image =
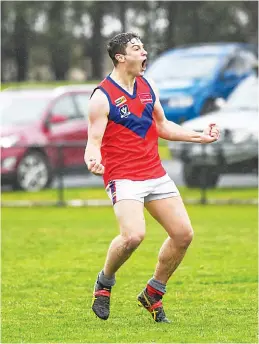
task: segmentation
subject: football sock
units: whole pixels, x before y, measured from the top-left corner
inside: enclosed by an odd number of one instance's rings
[[[162,299],[163,296],[166,292],[166,285],[158,281],[153,278],[152,278],[148,281],[147,285],[146,290],[148,294],[158,300]]]
[[[98,281],[100,285],[101,283],[101,287],[111,290],[112,286],[114,286],[116,281],[115,280],[115,275],[111,278],[107,278],[104,274],[103,269],[98,275]]]

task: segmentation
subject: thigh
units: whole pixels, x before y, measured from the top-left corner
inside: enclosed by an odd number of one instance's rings
[[[145,225],[144,210],[144,206],[142,202],[134,200],[121,200],[114,205],[114,212],[120,227],[120,231],[122,235],[129,235],[136,234],[145,235]]]
[[[175,235],[180,234],[184,231],[188,231],[192,230],[191,227],[191,223],[188,214],[181,197],[179,196],[176,196],[168,198],[160,199],[151,201],[145,204],[145,206],[148,211],[152,216],[155,219],[160,223],[171,237]]]

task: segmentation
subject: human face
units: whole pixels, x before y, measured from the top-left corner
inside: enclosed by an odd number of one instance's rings
[[[147,54],[146,50],[145,50],[142,42],[137,38],[133,38],[132,40],[128,42],[125,51],[125,55],[120,55],[120,60],[118,61],[124,63],[126,70],[130,73],[135,77],[144,75],[144,73],[146,69],[147,58]]]

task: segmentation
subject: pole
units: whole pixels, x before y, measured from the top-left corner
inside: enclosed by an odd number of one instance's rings
[[[64,195],[64,187],[63,172],[64,167],[63,154],[63,149],[64,147],[62,143],[57,145],[58,153],[58,197],[57,206],[61,206],[59,207],[65,206]]]
[[[205,161],[205,163],[203,167],[202,168],[200,179],[201,193],[200,203],[204,205],[208,204],[207,203],[207,175],[208,169],[207,171],[206,159],[207,155],[206,154],[206,145],[203,144],[202,147],[202,151],[203,161]]]

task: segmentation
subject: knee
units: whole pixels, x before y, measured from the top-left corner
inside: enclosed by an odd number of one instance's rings
[[[191,243],[193,238],[194,232],[192,227],[191,224],[187,223],[185,224],[181,224],[183,225],[179,228],[180,230],[174,235],[170,237],[175,240],[177,243],[177,245],[178,247],[186,249]]]
[[[180,246],[184,248],[187,248],[190,244],[192,241],[194,233],[191,225],[189,224],[184,226],[181,235],[180,242]]]
[[[143,240],[145,236],[145,233],[135,233],[124,237],[125,246],[128,251],[132,251],[136,249],[140,244]]]
[[[184,247],[188,247],[191,243],[193,239],[194,233],[192,226],[190,225],[191,226],[187,226],[183,234],[182,241]]]

